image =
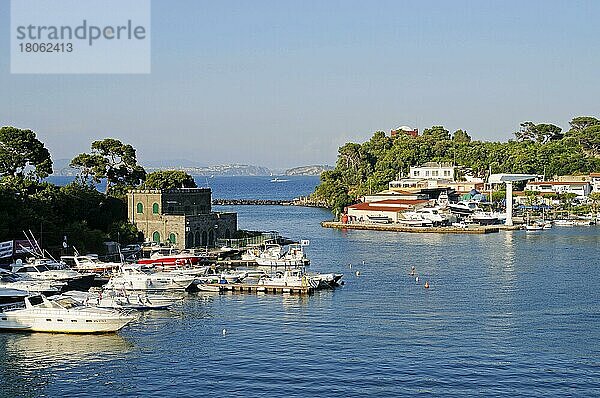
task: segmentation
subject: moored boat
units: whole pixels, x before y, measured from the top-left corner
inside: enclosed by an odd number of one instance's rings
[[[132,316],[115,310],[86,306],[69,297],[65,297],[51,301],[42,295],[28,297],[24,299],[25,308],[9,308],[0,313],[0,330],[61,333],[102,333],[115,332],[136,318]]]

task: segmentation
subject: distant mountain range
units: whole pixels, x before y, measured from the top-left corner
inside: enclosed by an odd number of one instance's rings
[[[332,170],[333,168],[332,166],[324,165],[312,165],[308,166],[303,166],[290,169],[286,170],[284,175],[292,176],[296,176],[300,175],[305,176],[317,176],[321,174],[325,171]]]
[[[196,162],[183,159],[163,161],[146,161],[143,165],[147,172],[151,172],[159,170],[181,170],[195,176],[263,176],[276,175],[299,176],[319,175],[324,171],[333,169],[331,166],[323,165],[315,165],[298,167],[285,170],[273,170],[266,167],[253,165],[235,164],[212,165],[208,166]],[[76,176],[79,170],[69,167],[70,159],[59,159],[54,161],[54,175],[59,176]]]

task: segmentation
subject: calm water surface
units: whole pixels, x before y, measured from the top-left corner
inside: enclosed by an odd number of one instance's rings
[[[346,286],[307,297],[266,295],[192,294],[180,307],[168,312],[149,312],[116,335],[82,336],[0,333],[0,396],[12,397],[99,396],[130,397],[194,396],[337,397],[431,395],[436,396],[600,396],[600,307],[597,294],[600,278],[600,227],[562,228],[539,232],[517,231],[486,235],[431,235],[321,229],[319,222],[330,217],[326,210],[286,207],[252,206],[222,209],[238,211],[241,228],[276,230],[287,236],[310,239],[311,268],[345,273]],[[414,264],[421,280],[417,283],[408,273]],[[422,288],[425,280],[430,281],[430,290]]]

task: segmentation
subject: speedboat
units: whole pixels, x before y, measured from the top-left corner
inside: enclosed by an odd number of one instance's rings
[[[440,213],[439,208],[426,207],[416,210],[416,213],[420,215],[424,218],[431,221],[433,225],[440,225],[447,224],[448,220],[445,216]]]
[[[470,201],[461,201],[457,203],[451,203],[447,206],[450,211],[454,214],[465,215],[470,215],[477,211],[481,211],[476,202]]]
[[[420,227],[427,226],[433,226],[433,223],[430,219],[426,218],[423,214],[412,211],[406,211],[399,214],[403,217],[399,218],[397,222],[403,225],[410,226]]]
[[[286,179],[281,179],[277,177],[274,178],[269,181],[273,183],[285,182],[287,182],[290,180]]]
[[[343,276],[343,274],[327,273],[329,274],[316,274],[312,275],[313,278],[318,280],[319,282],[319,287],[323,287],[332,288],[336,287],[340,285],[340,281]]]
[[[62,262],[69,266],[73,269],[80,273],[94,273],[102,275],[106,275],[117,272],[122,263],[118,262],[104,262],[100,260],[95,256],[89,255],[79,255],[77,256],[63,256],[60,258]]]
[[[79,302],[86,305],[104,308],[144,310],[154,310],[167,309],[176,303],[181,301],[184,297],[162,295],[140,294],[142,293],[135,294],[125,291],[106,290],[99,292],[80,292],[76,291],[63,293],[60,297],[70,297]]]
[[[492,225],[497,224],[499,220],[498,219],[497,215],[493,213],[481,211],[476,211],[472,213],[471,218],[472,222],[481,225]]]
[[[67,284],[64,282],[49,280],[38,280],[30,278],[24,275],[19,275],[8,272],[0,273],[0,288],[8,288],[22,290],[32,294],[42,294],[51,295],[59,293]]]
[[[271,275],[268,275],[258,280],[258,285],[265,286],[290,287],[309,287],[314,289],[318,288],[321,281],[320,278],[314,277],[307,274],[300,268],[283,271],[279,271]]]
[[[194,276],[186,275],[175,272],[160,272],[150,273],[141,271],[138,266],[133,265],[121,266],[121,272],[111,277],[105,287],[107,289],[133,291],[161,292],[168,291],[182,291],[186,289],[191,285],[195,278]]]
[[[36,258],[24,263],[19,259],[12,267],[12,272],[18,275],[26,275],[28,279],[36,280],[64,282],[66,290],[74,289],[87,290],[92,286],[96,274],[81,274],[76,271],[69,269],[64,269],[64,264],[58,263],[50,259]]]
[[[0,313],[0,329],[4,330],[61,333],[100,333],[115,332],[136,318],[116,310],[94,307],[83,305],[72,298],[66,297],[51,301],[42,295],[24,298],[25,307],[6,309]]]
[[[306,256],[301,244],[291,244],[286,252],[283,252],[279,245],[274,245],[271,249],[267,245],[267,249],[255,260],[258,265],[263,266],[280,267],[278,266],[289,267],[295,267],[304,266],[310,264],[310,260]]]
[[[554,225],[559,226],[574,226],[575,224],[575,223],[573,220],[561,219],[558,220],[554,220]]]
[[[167,268],[175,268],[198,265],[206,260],[207,258],[197,255],[169,248],[170,249],[160,248],[148,258],[138,259],[137,264],[142,264],[142,265]]]

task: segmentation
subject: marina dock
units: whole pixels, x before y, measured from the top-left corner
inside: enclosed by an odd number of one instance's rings
[[[314,293],[316,289],[308,286],[278,286],[237,283],[232,283],[228,284],[205,284],[216,292],[218,291],[222,292],[229,291],[239,293],[258,293],[281,294],[294,294],[305,295]]]
[[[345,223],[333,221],[325,221],[320,224],[325,228],[364,230],[383,231],[398,232],[421,233],[463,234],[480,234],[497,233],[501,229],[517,229],[520,227],[508,227],[496,225],[486,226],[469,226],[465,228],[448,226],[442,227],[421,227],[405,226],[394,224],[378,224],[356,223]]]

